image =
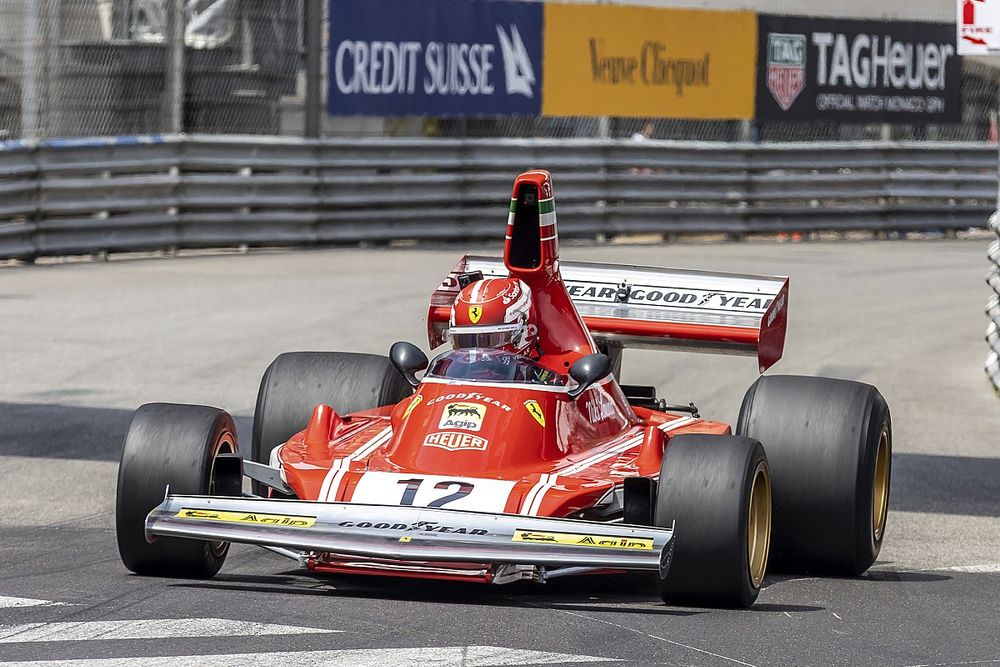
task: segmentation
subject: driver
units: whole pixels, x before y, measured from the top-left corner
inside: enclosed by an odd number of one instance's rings
[[[536,346],[538,329],[535,319],[530,289],[523,281],[515,278],[487,279],[471,283],[461,290],[451,309],[449,333],[454,349],[473,348],[492,348],[534,359],[538,357],[538,351]]]
[[[487,353],[474,360],[470,355],[468,377],[487,380],[523,381],[546,384],[556,384],[560,381],[557,374],[536,365],[520,363],[520,359],[536,360],[540,355],[537,345],[538,333],[530,289],[523,281],[513,278],[481,279],[464,287],[452,306],[449,333],[454,349],[469,349],[472,356],[476,350],[497,350],[506,354]]]

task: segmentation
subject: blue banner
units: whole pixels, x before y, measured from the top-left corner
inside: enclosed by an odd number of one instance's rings
[[[378,115],[483,116],[538,115],[541,110],[543,3],[495,0],[330,0],[328,112],[332,115]]]

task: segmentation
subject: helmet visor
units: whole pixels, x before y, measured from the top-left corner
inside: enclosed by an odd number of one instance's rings
[[[515,338],[524,326],[520,324],[510,324],[485,327],[463,327],[449,329],[449,335],[454,349],[473,348],[494,348],[499,349],[512,347]]]

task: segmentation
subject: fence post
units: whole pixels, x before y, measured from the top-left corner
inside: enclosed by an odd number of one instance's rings
[[[39,135],[39,101],[40,65],[39,61],[42,36],[40,32],[40,15],[42,4],[41,0],[26,3],[24,18],[24,39],[21,111],[21,137],[28,139],[37,139]]]
[[[320,134],[320,118],[322,103],[321,69],[323,48],[322,39],[323,0],[305,0],[305,83],[304,136],[308,138],[317,138]]]
[[[184,132],[185,63],[185,33],[186,29],[185,0],[168,0],[166,7],[167,13],[165,35],[164,33],[166,94],[164,102],[165,130],[173,135]]]

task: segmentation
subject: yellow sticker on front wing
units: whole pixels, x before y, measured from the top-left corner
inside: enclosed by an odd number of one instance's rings
[[[283,515],[273,514],[206,510],[202,509],[182,508],[175,517],[190,519],[219,521],[299,528],[310,528],[316,523],[316,516]]]
[[[590,547],[644,550],[654,550],[654,539],[645,537],[625,537],[600,535],[520,530],[515,530],[512,540],[516,542],[543,544],[555,544]]]

